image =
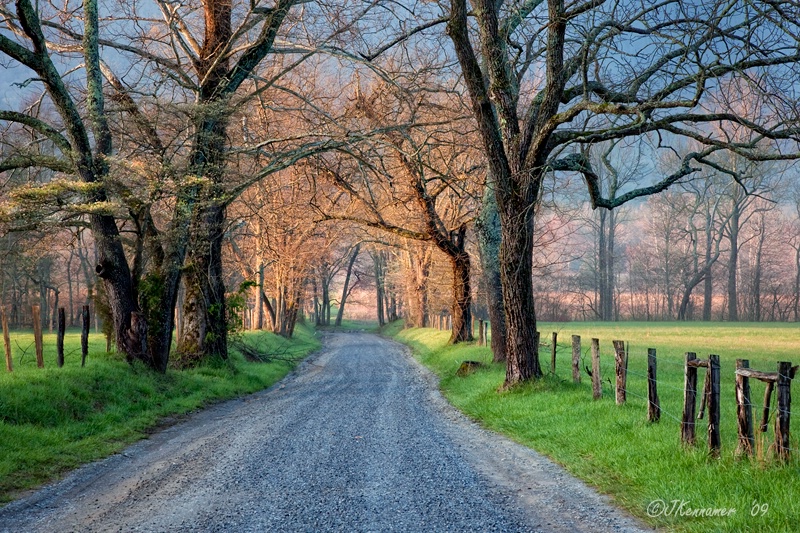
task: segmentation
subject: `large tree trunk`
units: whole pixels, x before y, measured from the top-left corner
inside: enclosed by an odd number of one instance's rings
[[[487,291],[487,305],[491,327],[491,345],[494,362],[504,362],[506,358],[506,327],[499,259],[501,239],[501,230],[500,219],[494,194],[494,185],[487,179],[487,186],[484,192],[482,207],[475,224],[479,247],[480,258]]]
[[[506,352],[507,356],[505,387],[509,387],[532,378],[537,378],[543,376],[538,357],[538,345],[536,333],[536,319],[532,280],[532,254],[533,248],[534,210],[529,206],[525,207],[518,205],[500,205],[502,232],[502,240],[500,250],[500,270],[503,289],[503,299],[506,318],[507,334]],[[508,204],[517,203],[510,201],[513,195],[506,198]],[[516,201],[525,201],[517,196]]]
[[[353,250],[352,254],[348,263],[347,269],[342,291],[342,294],[339,307],[335,321],[335,326],[340,327],[342,322],[344,310],[349,291],[349,285],[354,264],[357,259],[360,249],[360,244],[357,244]]]
[[[181,357],[181,364],[192,365],[209,355],[216,355],[227,359],[227,328],[225,294],[222,273],[222,247],[225,212],[225,207],[212,203],[198,209],[197,214],[191,228],[189,247],[184,268],[186,292],[183,316],[182,336],[179,340],[177,350]]]
[[[462,225],[457,231],[452,232],[447,249],[443,250],[449,255],[452,264],[453,280],[453,300],[451,308],[452,322],[452,331],[449,343],[454,344],[460,342],[473,340],[472,327],[472,300],[470,279],[471,267],[469,256],[465,249],[466,243],[466,226]]]

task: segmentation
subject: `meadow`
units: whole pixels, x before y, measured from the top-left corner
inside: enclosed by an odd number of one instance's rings
[[[37,368],[32,331],[14,331],[11,336],[13,372],[0,371],[0,502],[9,501],[25,490],[56,479],[65,472],[83,464],[118,452],[131,443],[195,410],[216,402],[264,389],[285,376],[295,364],[285,361],[302,357],[321,346],[313,330],[298,323],[293,340],[287,340],[267,332],[247,332],[243,339],[263,352],[279,355],[281,359],[265,363],[248,361],[234,349],[227,360],[211,360],[192,370],[169,370],[164,374],[154,373],[138,363],[130,365],[117,354],[105,353],[105,336],[91,333],[86,367],[80,367],[80,332],[69,330],[65,338],[65,366],[57,368],[55,334],[44,334],[44,369]]]
[[[749,358],[751,368],[775,372],[777,360],[800,364],[800,328],[795,324],[665,323],[540,323],[542,367],[548,375],[544,379],[503,392],[497,392],[504,379],[504,364],[492,364],[490,349],[469,344],[447,346],[449,333],[428,329],[403,329],[395,324],[385,332],[410,346],[421,361],[439,375],[441,389],[450,402],[489,429],[495,430],[552,458],[574,474],[613,498],[616,503],[650,524],[675,531],[796,531],[800,522],[800,439],[800,408],[793,406],[791,425],[792,458],[786,465],[774,460],[768,447],[773,443],[774,402],[767,433],[758,431],[765,384],[751,379],[757,450],[752,460],[735,457],[737,438],[734,387],[734,363],[736,358]],[[706,420],[697,420],[697,447],[686,449],[680,442],[680,419],[683,405],[684,353],[694,351],[700,359],[716,353],[721,359],[721,419],[722,451],[719,459],[709,456],[706,439]],[[582,369],[582,384],[571,383],[571,337],[574,333],[582,337],[583,366],[591,367],[590,338],[600,338],[603,398],[593,401],[589,375]],[[615,405],[613,383],[614,374],[612,339],[629,342],[628,396],[626,405]],[[663,416],[657,424],[647,422],[647,348],[656,348],[658,357],[658,384]],[[478,360],[486,365],[466,378],[454,375],[463,360]],[[556,374],[550,376],[550,333],[558,332]],[[699,384],[705,375],[701,369]]]

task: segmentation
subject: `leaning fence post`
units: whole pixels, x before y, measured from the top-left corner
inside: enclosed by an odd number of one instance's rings
[[[790,362],[778,362],[777,391],[777,410],[775,422],[775,450],[776,454],[780,460],[785,461],[789,460],[790,450],[790,416],[792,367]]]
[[[64,364],[64,347],[65,325],[65,309],[59,306],[58,311],[57,340],[57,365],[60,369]]]
[[[711,354],[709,357],[709,365],[708,370],[710,377],[710,387],[709,396],[707,402],[709,412],[708,427],[708,444],[710,453],[714,456],[719,456],[721,446],[720,427],[720,363],[719,356]]]
[[[580,364],[581,348],[581,337],[578,335],[572,335],[572,369],[573,383],[577,384],[581,383]]]
[[[737,373],[735,377],[735,391],[737,407],[738,444],[737,446],[736,455],[752,455],[754,447],[754,437],[752,411],[749,377],[741,375]],[[749,360],[743,359],[736,359],[736,369],[749,369]]]
[[[656,349],[652,348],[648,348],[648,365],[647,369],[648,389],[648,422],[656,422],[660,420],[661,409],[660,408],[660,403],[657,391],[657,364]]]
[[[557,340],[557,332],[552,332],[551,349],[551,374],[555,376],[556,368],[556,362]]]
[[[697,367],[689,364],[697,359],[696,354],[692,352],[686,352],[685,379],[685,393],[683,414],[681,424],[681,442],[690,446],[695,444],[695,421],[696,399],[697,377]]]
[[[82,308],[82,321],[81,344],[81,351],[82,355],[81,360],[81,367],[85,367],[85,364],[88,353],[88,337],[90,326],[90,314],[88,305],[84,305]]]
[[[9,332],[7,316],[4,308],[0,309],[3,333],[5,353],[6,365],[8,373],[13,371],[12,357]]]
[[[595,338],[591,338],[591,345],[592,369],[592,379],[593,399],[597,400],[602,397],[600,366],[599,339]]]
[[[42,332],[40,312],[40,307],[35,304],[32,308],[33,325],[37,365],[40,369],[44,367],[43,353]]]
[[[627,367],[627,355],[625,349],[625,341],[615,340],[612,342],[615,353],[615,371],[616,377],[615,396],[617,405],[623,405],[626,401],[626,389]]]

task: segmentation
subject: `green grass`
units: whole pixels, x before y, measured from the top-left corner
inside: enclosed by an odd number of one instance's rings
[[[212,360],[195,369],[183,371],[170,370],[165,374],[156,374],[139,364],[129,365],[119,356],[105,353],[105,338],[101,335],[91,335],[89,357],[85,368],[80,367],[79,332],[69,332],[65,340],[66,363],[62,369],[56,368],[55,335],[44,335],[45,369],[37,368],[32,346],[25,355],[18,348],[14,352],[14,372],[0,371],[0,502],[8,501],[24,490],[54,479],[68,470],[119,451],[129,444],[144,437],[166,419],[181,415],[215,402],[260,390],[276,382],[290,371],[293,365],[284,362],[254,363],[245,361],[241,355],[233,350],[228,361]],[[299,356],[305,355],[321,346],[310,328],[298,325],[293,339],[289,341],[267,332],[247,333],[247,341],[270,353]],[[12,335],[12,346],[17,348],[14,338],[24,348],[33,340],[30,332],[20,331]]]
[[[504,365],[492,365],[490,349],[471,345],[447,346],[448,333],[425,329],[400,330],[395,324],[386,333],[410,345],[421,361],[440,376],[442,392],[457,407],[486,426],[550,456],[575,475],[613,497],[618,504],[653,525],[676,531],[796,531],[800,522],[800,408],[795,407],[791,425],[793,457],[787,466],[775,463],[767,449],[774,439],[771,423],[767,434],[757,433],[758,458],[738,461],[734,456],[737,435],[733,381],[734,359],[749,358],[752,368],[775,372],[777,360],[800,362],[800,328],[794,324],[578,323],[538,324],[544,342],[549,343],[551,331],[559,332],[556,375],[505,392],[497,392],[504,379]],[[695,351],[701,359],[714,352],[722,358],[722,453],[719,459],[708,457],[705,420],[697,421],[698,447],[686,451],[679,442],[679,421],[683,399],[683,364],[685,351]],[[588,352],[592,336],[600,339],[604,397],[598,401],[592,400],[590,380],[584,371],[581,385],[571,383],[571,334],[581,334],[585,365],[591,367]],[[628,401],[623,407],[614,404],[614,392],[608,378],[613,378],[613,349],[610,341],[617,339],[630,341]],[[646,422],[646,348],[658,349],[658,377],[663,419],[657,424]],[[647,515],[648,504],[656,500],[686,502],[684,509],[736,509],[734,514],[724,517],[681,516],[677,512],[652,518]],[[455,372],[462,360],[484,361],[489,366],[465,378],[455,377]],[[753,404],[762,405],[764,384],[751,380]],[[541,358],[544,369],[549,370],[550,346],[541,346]],[[754,419],[760,420],[760,408],[754,409]]]

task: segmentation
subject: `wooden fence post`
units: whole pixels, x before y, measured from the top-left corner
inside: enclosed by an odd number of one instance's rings
[[[659,422],[661,413],[660,403],[657,391],[657,364],[656,349],[652,348],[648,348],[648,365],[647,369],[648,387],[648,422]]]
[[[721,379],[720,374],[720,361],[718,355],[711,354],[709,357],[709,362],[708,370],[710,377],[710,387],[709,396],[707,401],[709,413],[708,426],[708,444],[711,455],[715,457],[719,456],[721,446],[720,427],[720,383]]]
[[[592,379],[593,399],[597,400],[602,397],[600,366],[599,339],[595,338],[591,338],[591,345],[592,369]]]
[[[777,410],[775,422],[775,453],[780,460],[785,461],[789,460],[790,450],[790,416],[792,367],[790,362],[778,362],[777,391]]]
[[[33,325],[35,345],[37,365],[40,369],[44,367],[43,353],[42,332],[40,311],[40,307],[37,305],[32,306]]]
[[[65,318],[65,309],[59,306],[58,311],[57,342],[57,365],[60,369],[64,364],[64,346],[65,326],[66,325]]]
[[[681,442],[687,445],[695,445],[695,422],[696,400],[697,376],[697,367],[689,364],[697,359],[696,354],[692,352],[686,352],[685,379],[685,385],[684,389],[685,393],[683,414],[681,424]]]
[[[617,405],[623,405],[626,401],[626,390],[627,368],[627,356],[624,341],[614,340],[612,342],[615,353],[615,373],[616,377],[615,396]]]
[[[4,308],[0,309],[3,333],[5,354],[6,366],[8,372],[13,372],[13,367],[10,340],[7,316]]]
[[[490,322],[491,321],[487,320],[484,323],[484,327],[485,331],[484,336],[484,341],[486,345],[488,345],[490,341]]]
[[[578,335],[572,335],[572,369],[573,383],[577,384],[581,383],[580,364],[581,348],[581,337]]]
[[[555,376],[556,370],[556,363],[557,341],[557,332],[552,332],[551,347],[551,374]]]
[[[736,451],[736,455],[742,455],[752,456],[754,448],[754,435],[749,377],[736,374],[735,381],[735,393],[737,405],[738,444]],[[736,369],[749,369],[749,360],[743,359],[736,359]]]
[[[484,321],[483,319],[479,319],[478,324],[478,336],[479,334],[478,341],[478,345],[480,346],[484,346],[486,345],[484,332]]]
[[[81,344],[81,367],[85,367],[85,364],[88,353],[88,337],[90,326],[90,311],[88,305],[84,305],[82,308],[82,321]]]

